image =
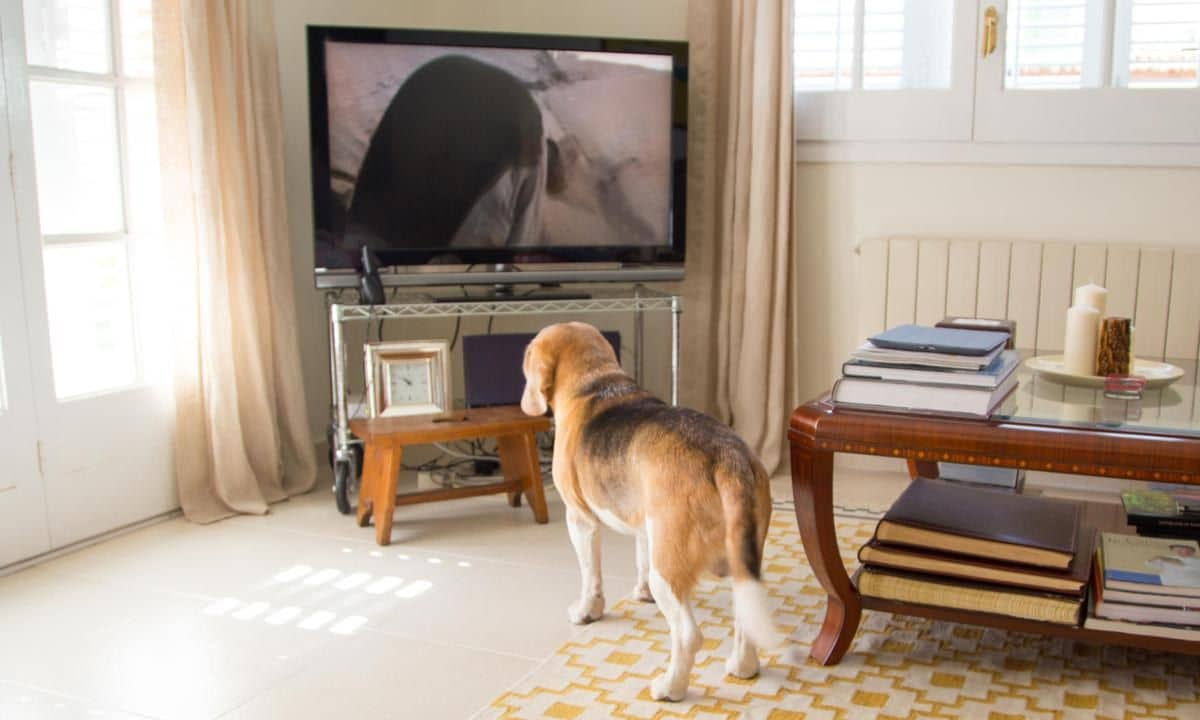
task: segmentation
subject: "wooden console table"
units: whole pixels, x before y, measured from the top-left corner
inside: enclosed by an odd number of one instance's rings
[[[1140,400],[1111,400],[1098,389],[1066,387],[1022,369],[1014,406],[984,421],[914,414],[835,410],[826,396],[796,408],[790,419],[791,470],[796,519],[807,558],[829,598],[822,627],[809,652],[821,664],[836,664],[854,639],[863,608],[1105,643],[1200,654],[1200,643],[1095,630],[860,596],[850,580],[837,548],[832,503],[833,457],[836,452],[905,458],[923,475],[936,477],[938,461],[1022,468],[1030,470],[1196,485],[1200,485],[1200,397],[1196,389],[1196,361],[1174,362],[1187,370],[1184,378],[1168,388],[1148,390]]]
[[[444,417],[390,418],[352,420],[351,431],[364,442],[364,468],[357,509],[357,522],[364,527],[374,520],[378,545],[389,545],[395,506],[507,492],[511,506],[519,507],[522,492],[526,495],[537,523],[548,523],[548,516],[534,433],[550,429],[550,418],[526,416],[517,405],[456,411]],[[480,486],[437,489],[396,495],[396,487],[403,447],[411,445],[479,438],[497,437],[503,481]]]

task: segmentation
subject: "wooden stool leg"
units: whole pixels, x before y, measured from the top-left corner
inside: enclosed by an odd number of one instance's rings
[[[537,449],[534,433],[530,431],[519,434],[500,436],[498,440],[502,472],[508,481],[518,480],[521,484],[537,523],[548,523],[548,517]]]
[[[396,498],[396,488],[402,453],[402,447],[389,445],[377,448],[377,474],[373,477],[374,497],[374,520],[376,531],[377,545],[386,546],[390,544],[392,527]]]
[[[356,517],[359,527],[366,527],[371,520],[375,497],[375,489],[378,483],[377,478],[381,459],[378,447],[368,442],[364,448],[364,456],[362,472],[362,478],[358,496]]]

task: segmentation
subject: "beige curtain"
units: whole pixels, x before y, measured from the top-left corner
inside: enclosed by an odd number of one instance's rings
[[[790,369],[795,368],[795,289],[793,285],[793,112],[791,62],[791,0],[694,0],[689,2],[690,80],[690,129],[688,266],[684,292],[684,340],[689,348],[712,347],[712,353],[687,352],[681,388],[685,402],[714,412],[734,428],[759,455],[769,470],[777,469],[783,457],[787,417],[796,403]]]
[[[315,453],[305,411],[285,211],[281,108],[272,4],[268,0],[155,0],[154,19],[164,200],[175,294],[174,328],[176,406],[176,470],[181,503],[187,518],[206,523],[238,513],[266,513],[269,504],[312,488],[315,478]]]

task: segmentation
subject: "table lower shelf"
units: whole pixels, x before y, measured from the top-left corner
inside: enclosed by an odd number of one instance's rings
[[[1055,636],[1097,644],[1110,644],[1195,655],[1200,655],[1200,642],[1145,635],[1115,632],[1016,618],[988,613],[930,606],[864,596],[860,596],[862,608],[867,609],[986,627],[992,627],[1009,631]]]

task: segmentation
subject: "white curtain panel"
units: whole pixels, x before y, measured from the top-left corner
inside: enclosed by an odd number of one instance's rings
[[[770,471],[778,469],[783,458],[787,417],[793,407],[796,310],[793,201],[792,1],[788,0],[703,0],[689,3],[691,121],[689,242],[684,321],[685,342],[691,348],[713,347],[711,352],[688,352],[681,387],[685,403],[715,412],[745,439]]]
[[[281,107],[272,3],[268,0],[155,0],[154,18],[161,149],[164,174],[164,197],[176,303],[173,332],[177,410],[176,467],[181,504],[188,519],[206,523],[238,513],[266,513],[269,504],[313,488],[316,472],[315,454],[305,409],[285,207]]]

